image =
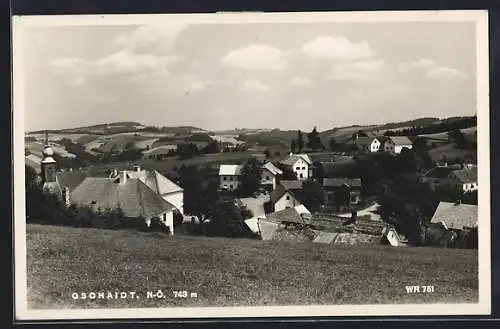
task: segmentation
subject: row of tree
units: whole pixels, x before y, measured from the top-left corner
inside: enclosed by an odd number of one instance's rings
[[[290,147],[292,153],[298,152],[298,153],[302,152],[305,148],[305,146],[310,149],[314,152],[315,151],[320,150],[325,148],[322,142],[319,134],[315,126],[312,131],[307,134],[307,141],[306,143],[302,134],[301,130],[297,130],[297,137],[294,139],[292,139]]]
[[[467,117],[451,119],[436,124],[432,124],[423,126],[415,126],[408,128],[396,131],[388,130],[383,134],[386,136],[413,136],[418,135],[439,133],[446,132],[454,130],[458,130],[472,127],[477,126],[477,116],[473,116],[471,117]]]

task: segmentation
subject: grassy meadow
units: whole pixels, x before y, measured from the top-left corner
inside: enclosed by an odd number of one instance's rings
[[[478,302],[478,266],[477,250],[376,246],[330,246],[318,244],[184,236],[180,235],[170,236],[159,233],[149,233],[49,226],[27,224],[27,257],[28,307],[32,309],[57,308],[205,306],[305,305],[316,304],[345,304],[458,302]],[[71,299],[72,292],[135,291],[139,299]],[[406,285],[434,285],[434,293],[406,293]],[[195,292],[198,297],[174,298],[173,291]],[[166,298],[146,298],[148,290],[157,292],[161,288]]]

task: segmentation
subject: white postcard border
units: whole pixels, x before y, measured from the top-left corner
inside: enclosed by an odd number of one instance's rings
[[[17,320],[57,320],[98,319],[165,318],[178,319],[182,318],[263,317],[356,316],[487,315],[491,314],[491,280],[490,199],[489,114],[489,65],[488,42],[488,11],[471,10],[473,11],[414,11],[283,13],[231,13],[209,14],[111,15],[13,16],[13,63],[14,191],[14,204],[15,296],[15,316]],[[99,309],[29,310],[27,306],[26,232],[25,213],[24,133],[23,62],[23,28],[41,26],[106,25],[126,25],[194,23],[219,24],[225,23],[238,24],[247,23],[312,22],[423,22],[427,21],[470,21],[476,23],[477,98],[478,135],[478,165],[481,169],[478,174],[479,236],[478,260],[479,264],[479,302],[475,304],[419,304],[302,306],[227,307],[108,309]]]

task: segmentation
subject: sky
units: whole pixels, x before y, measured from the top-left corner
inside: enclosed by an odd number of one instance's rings
[[[172,24],[151,25],[53,26],[31,26],[23,28],[23,59],[25,107],[25,130],[58,129],[121,121],[135,121],[146,125],[165,126],[190,125],[211,130],[242,128],[271,128],[311,130],[315,125],[320,131],[342,126],[386,123],[425,117],[444,117],[476,114],[476,55],[475,26],[473,22],[374,22],[368,23],[322,22],[318,23]]]

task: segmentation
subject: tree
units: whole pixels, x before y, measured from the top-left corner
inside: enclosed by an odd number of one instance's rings
[[[417,160],[415,152],[413,149],[403,148],[400,154],[399,153],[396,159],[397,163],[397,173],[408,173],[415,172],[417,169]]]
[[[290,147],[291,152],[294,153],[295,153],[296,149],[297,148],[295,139],[292,139]]]
[[[302,134],[303,133],[299,130],[298,129],[297,134],[296,147],[298,151],[298,152],[302,152],[302,151],[304,148],[304,140]]]
[[[216,204],[213,210],[209,215],[211,219],[209,223],[206,224],[208,235],[213,236],[236,237],[252,237],[254,236],[245,223],[240,209],[230,200],[219,200]]]
[[[315,151],[322,148],[323,147],[319,134],[316,129],[316,127],[314,127],[312,131],[307,135],[308,139],[307,146],[314,151]]]
[[[337,150],[339,145],[338,144],[336,140],[334,139],[336,138],[331,137],[329,141],[329,146],[332,151],[336,151]]]
[[[216,153],[220,153],[220,149],[219,144],[215,141],[213,141],[211,142],[201,150],[202,153],[211,154]]]
[[[312,212],[316,212],[320,211],[322,205],[324,200],[324,193],[322,185],[316,182],[312,181],[306,181],[303,185],[303,190],[299,197],[301,202]]]
[[[239,192],[241,196],[246,197],[252,196],[255,192],[259,189],[261,180],[262,172],[262,168],[257,159],[253,158],[249,158],[242,168],[240,178]]]
[[[296,174],[289,166],[279,165],[279,167],[283,173],[280,175],[280,179],[285,180],[297,180],[297,176]]]

